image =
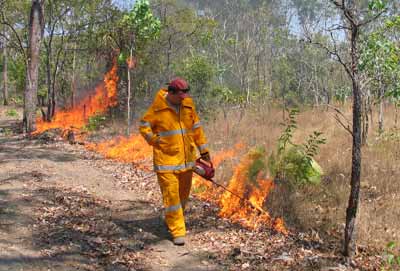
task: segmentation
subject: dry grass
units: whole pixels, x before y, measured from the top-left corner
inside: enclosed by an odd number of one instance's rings
[[[316,186],[291,189],[283,183],[277,184],[275,190],[267,201],[268,207],[274,215],[283,216],[288,225],[304,230],[316,228],[319,232],[336,235],[341,238],[350,188],[351,158],[351,136],[334,118],[334,111],[325,107],[303,110],[297,118],[298,128],[294,136],[294,142],[299,143],[304,142],[308,135],[315,130],[323,132],[327,141],[316,158],[324,170],[325,175],[321,184]],[[358,215],[358,237],[362,245],[372,244],[383,247],[388,241],[400,241],[400,168],[399,164],[400,156],[400,149],[399,140],[378,138],[376,129],[378,124],[374,123],[370,132],[368,144],[363,148],[361,204]],[[249,146],[264,145],[268,154],[276,149],[276,142],[282,130],[281,123],[283,119],[282,110],[275,107],[260,107],[242,109],[234,109],[224,114],[220,114],[208,123],[206,131],[213,150],[230,149],[235,143],[242,142]],[[218,176],[221,180],[228,181],[234,160],[219,169]],[[389,107],[385,113],[385,129],[393,128],[394,120],[394,109]],[[351,120],[351,106],[342,106],[341,111],[345,113],[347,119]],[[374,115],[372,119],[377,122],[378,116]]]
[[[297,117],[298,128],[294,135],[294,142],[303,143],[309,134],[316,130],[323,132],[327,142],[321,149],[316,159],[323,169],[325,174],[321,185],[290,189],[286,183],[277,183],[275,189],[266,202],[267,207],[274,216],[281,216],[289,226],[302,230],[314,229],[323,234],[329,234],[341,239],[343,234],[347,204],[350,190],[351,156],[351,136],[334,118],[334,111],[325,107],[310,109],[303,109]],[[368,143],[363,149],[361,203],[358,215],[358,237],[362,245],[372,244],[378,246],[383,246],[389,241],[400,241],[400,200],[400,168],[399,164],[400,156],[400,140],[390,139],[386,137],[377,137],[377,124],[373,123]],[[277,107],[269,106],[260,106],[243,109],[237,108],[219,114],[207,122],[206,131],[212,150],[217,151],[233,149],[236,143],[244,143],[248,146],[236,157],[222,163],[216,172],[216,180],[227,183],[232,176],[234,166],[239,162],[240,156],[253,146],[264,145],[268,155],[276,149],[276,143],[282,131],[283,111]],[[93,134],[99,137],[112,137],[118,134],[125,134],[126,130],[125,124],[118,120],[108,124],[108,134],[104,134],[104,129]],[[392,128],[395,121],[394,108],[388,108],[385,114],[385,128]],[[351,120],[351,105],[340,107],[348,120]],[[372,120],[377,121],[378,117],[374,115]],[[134,127],[131,132],[136,133]]]

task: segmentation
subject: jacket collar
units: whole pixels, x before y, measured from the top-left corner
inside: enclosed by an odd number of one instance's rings
[[[167,97],[167,93],[168,93],[166,89],[160,89],[156,95],[156,97],[154,101],[154,106],[153,104],[154,111],[159,111],[172,107],[170,107],[166,97]],[[193,107],[193,103],[191,98],[186,98],[182,100],[182,104],[183,106],[192,108]]]

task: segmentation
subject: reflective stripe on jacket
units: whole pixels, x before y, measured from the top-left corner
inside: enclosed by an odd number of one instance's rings
[[[183,99],[182,104],[177,109],[166,100],[167,90],[161,89],[157,94],[153,102],[141,120],[139,126],[140,133],[153,148],[154,171],[159,172],[170,172],[177,171],[181,172],[192,169],[195,165],[196,153],[196,147],[201,153],[208,152],[206,138],[192,99],[188,98]]]

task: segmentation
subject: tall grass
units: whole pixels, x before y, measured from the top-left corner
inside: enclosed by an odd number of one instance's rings
[[[304,230],[311,229],[317,229],[328,234],[336,234],[341,235],[345,220],[345,215],[350,188],[352,137],[334,118],[335,111],[328,107],[302,109],[297,119],[298,128],[295,133],[293,139],[297,143],[304,142],[308,135],[316,130],[323,132],[327,142],[321,149],[315,160],[322,166],[325,174],[322,183],[317,186],[306,186],[292,191],[283,183],[275,185],[275,191],[269,198],[266,203],[275,215],[282,215],[290,226]],[[377,123],[371,123],[368,144],[362,149],[362,179],[361,204],[358,215],[358,238],[363,245],[371,244],[382,246],[389,241],[399,241],[400,231],[400,141],[394,136],[378,136]],[[253,106],[246,108],[236,108],[217,114],[213,119],[208,121],[206,132],[212,149],[217,150],[232,148],[238,142],[244,143],[249,147],[257,145],[263,145],[268,155],[276,149],[277,140],[282,132],[282,123],[284,115],[282,109],[272,106]],[[385,112],[385,130],[394,129],[395,119],[395,109],[389,106]],[[228,180],[235,160],[219,168],[218,175],[221,179]],[[345,105],[340,108],[347,120],[351,120],[351,105]],[[374,113],[372,120],[377,122],[378,118]],[[395,130],[394,135],[400,133]]]

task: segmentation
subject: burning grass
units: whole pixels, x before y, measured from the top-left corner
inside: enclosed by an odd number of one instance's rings
[[[228,218],[243,225],[244,227],[252,229],[257,229],[265,225],[273,226],[273,221],[269,213],[262,208],[264,202],[273,187],[273,181],[265,177],[266,173],[261,170],[257,172],[254,181],[249,178],[251,168],[261,157],[266,156],[264,152],[254,149],[243,157],[239,164],[235,169],[234,175],[232,177],[229,182],[228,189],[234,193],[232,193],[225,191],[222,195],[219,203],[221,207],[219,214],[222,217]],[[287,234],[286,228],[282,227],[277,228],[277,230],[281,230],[282,233]],[[240,195],[251,203],[248,204],[235,195]]]
[[[295,192],[285,187],[285,183],[274,184],[265,174],[248,174],[251,167],[251,157],[241,155],[247,146],[263,145],[269,150],[273,150],[280,134],[283,112],[271,106],[262,106],[248,109],[235,110],[222,115],[206,127],[210,142],[214,151],[213,162],[218,171],[219,182],[228,184],[228,188],[249,200],[257,208],[252,208],[208,182],[195,177],[194,182],[194,189],[198,198],[218,204],[221,208],[220,215],[229,218],[245,227],[256,229],[263,225],[269,225],[281,232],[285,232],[282,219],[271,220],[271,216],[281,217],[292,226],[303,229],[318,228],[328,232],[342,228],[348,196],[351,164],[351,136],[334,121],[332,111],[319,108],[304,111],[299,117],[297,125],[299,128],[294,136],[294,141],[301,142],[313,131],[318,130],[324,133],[327,143],[316,158],[326,173],[324,181],[320,186],[298,188]],[[398,221],[400,206],[399,169],[400,151],[398,141],[382,137],[374,138],[376,131],[370,132],[370,144],[363,149],[362,203],[359,216],[359,231],[363,233],[362,241],[380,244],[392,240],[398,241],[400,235]],[[57,111],[51,123],[38,120],[37,134],[49,129],[62,129],[64,134],[71,134],[65,131],[78,131],[87,124],[89,118],[100,113],[104,113],[117,102],[117,67],[115,62],[113,66],[104,76],[104,81],[96,87],[93,93],[82,100],[71,110]],[[133,135],[129,138],[119,137],[99,143],[86,143],[88,149],[101,153],[104,157],[134,164],[143,169],[150,170],[151,149],[139,135]],[[386,114],[385,128],[393,123],[393,109],[388,108]],[[272,211],[271,215],[260,211],[266,200]],[[350,106],[342,107],[347,119],[351,119]],[[236,167],[227,167],[224,161],[235,160]],[[233,147],[238,142],[244,143]]]
[[[277,231],[286,234],[288,233],[283,223],[283,220],[279,218],[275,220],[272,219],[268,212],[263,209],[263,204],[273,187],[273,181],[266,177],[266,172],[262,170],[264,168],[255,167],[261,159],[265,158],[265,152],[257,149],[253,149],[242,157],[238,165],[235,167],[233,176],[230,179],[227,187],[229,191],[221,189],[216,189],[211,182],[204,180],[197,176],[194,179],[194,188],[196,196],[204,200],[213,202],[220,206],[219,216],[226,218],[249,229],[256,230],[266,226],[273,228]],[[245,146],[241,144],[234,149],[226,151],[221,151],[215,154],[213,161],[216,169],[223,160],[233,158],[238,156],[238,152]],[[252,171],[256,168],[256,172]]]
[[[134,163],[138,167],[142,169],[148,170],[152,169],[150,163],[152,153],[152,149],[143,138],[141,135],[133,135],[128,138],[120,136],[115,138],[98,143],[89,143],[85,145],[89,150],[98,152],[108,159],[112,159],[127,163]]]
[[[115,60],[113,65],[109,71],[104,76],[104,81],[98,84],[95,88],[89,95],[84,98],[75,106],[71,109],[67,110],[61,110],[56,112],[51,122],[46,122],[39,118],[37,120],[37,129],[33,134],[39,134],[49,129],[60,128],[64,130],[73,129],[80,129],[86,125],[90,117],[107,112],[109,108],[117,105],[117,84],[118,80],[117,69],[117,64]]]

